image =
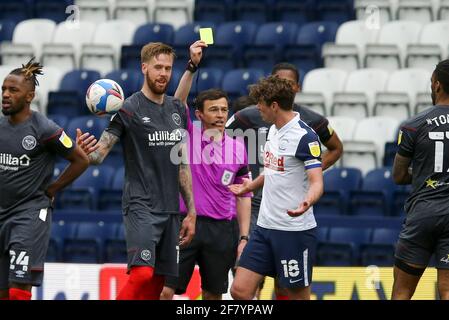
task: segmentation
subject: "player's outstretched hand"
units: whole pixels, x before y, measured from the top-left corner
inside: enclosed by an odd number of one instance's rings
[[[235,195],[238,196],[242,195],[251,191],[249,187],[250,184],[252,180],[247,178],[243,178],[243,183],[241,184],[233,184],[228,186],[229,190]]]
[[[195,65],[198,66],[201,60],[203,52],[202,53],[202,49],[208,46],[204,41],[200,40],[198,40],[191,45],[189,49],[190,53],[190,58]]]
[[[292,217],[296,217],[301,215],[305,213],[310,207],[311,206],[309,202],[305,201],[299,205],[297,209],[293,210],[287,210],[287,214]]]
[[[76,130],[76,144],[81,147],[82,150],[88,155],[93,152],[99,148],[99,145],[97,144],[97,140],[94,136],[87,132],[83,134],[81,130],[78,127]]]
[[[187,214],[182,223],[179,235],[179,244],[182,248],[183,247],[187,246],[192,240],[195,234],[196,216],[196,214]]]

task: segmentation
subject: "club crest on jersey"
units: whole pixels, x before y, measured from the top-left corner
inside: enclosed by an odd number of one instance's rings
[[[181,118],[179,114],[177,113],[173,113],[172,115],[172,119],[176,125],[179,125],[177,126],[181,125]]]
[[[144,249],[146,250],[142,250],[141,252],[141,256],[142,260],[147,261],[151,259],[151,254],[150,250]]]
[[[36,146],[37,142],[35,137],[30,135],[28,135],[24,137],[22,141],[22,145],[24,149],[29,151],[30,150],[34,149]]]
[[[221,180],[221,183],[224,185],[228,185],[232,182],[233,174],[234,176],[233,172],[226,170],[224,170]]]
[[[321,153],[321,151],[319,143],[317,141],[313,141],[308,144],[311,155],[315,157],[319,157]]]
[[[67,148],[71,148],[73,144],[72,141],[69,136],[66,135],[64,131],[62,131],[62,133],[60,137],[59,136],[59,141]]]

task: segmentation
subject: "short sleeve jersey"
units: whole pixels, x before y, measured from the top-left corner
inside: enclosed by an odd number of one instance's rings
[[[412,159],[412,192],[405,204],[405,208],[409,219],[418,219],[424,217],[435,216],[449,214],[449,209],[447,205],[447,200],[449,196],[449,162],[448,158],[449,152],[449,106],[435,106],[427,110],[406,121],[401,127],[398,139],[398,154]]]
[[[19,210],[46,208],[50,206],[50,199],[44,194],[52,179],[56,155],[66,157],[72,152],[75,146],[73,142],[60,127],[40,113],[33,111],[30,117],[24,122],[15,125],[10,123],[7,116],[0,119],[0,219],[4,219]]]
[[[170,214],[179,213],[179,166],[180,160],[177,149],[185,136],[187,125],[187,117],[185,108],[179,99],[169,96],[165,96],[162,106],[148,99],[140,90],[126,99],[123,106],[119,112],[113,116],[106,131],[120,138],[123,146],[125,165],[125,181],[122,205],[124,212],[131,210],[143,210],[158,214]]]
[[[257,225],[270,229],[289,231],[302,231],[317,227],[312,207],[303,214],[297,217],[290,217],[286,211],[290,209],[296,209],[304,199],[309,187],[306,170],[321,167],[321,147],[318,137],[315,132],[302,121],[301,121],[298,114],[279,130],[272,124],[264,150],[264,184],[262,200]]]

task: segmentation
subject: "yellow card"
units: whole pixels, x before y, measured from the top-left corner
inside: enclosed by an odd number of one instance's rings
[[[213,37],[213,33],[212,28],[200,28],[199,31],[200,35],[200,39],[206,43],[206,44],[210,45],[214,43]]]

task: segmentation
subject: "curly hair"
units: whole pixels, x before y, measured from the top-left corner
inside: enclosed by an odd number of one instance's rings
[[[34,61],[35,57],[33,57],[28,63],[24,65],[23,66],[23,63],[21,68],[17,68],[11,71],[10,74],[18,75],[22,75],[24,76],[26,80],[30,81],[32,84],[33,89],[37,86],[39,85],[39,81],[37,80],[37,76],[39,75],[43,75],[42,68],[44,67],[38,62]]]
[[[272,75],[265,78],[260,79],[257,84],[251,85],[249,86],[250,92],[249,96],[254,100],[258,102],[263,102],[269,105],[276,101],[282,110],[292,110],[295,96],[295,93],[291,85],[291,81],[284,79]]]

